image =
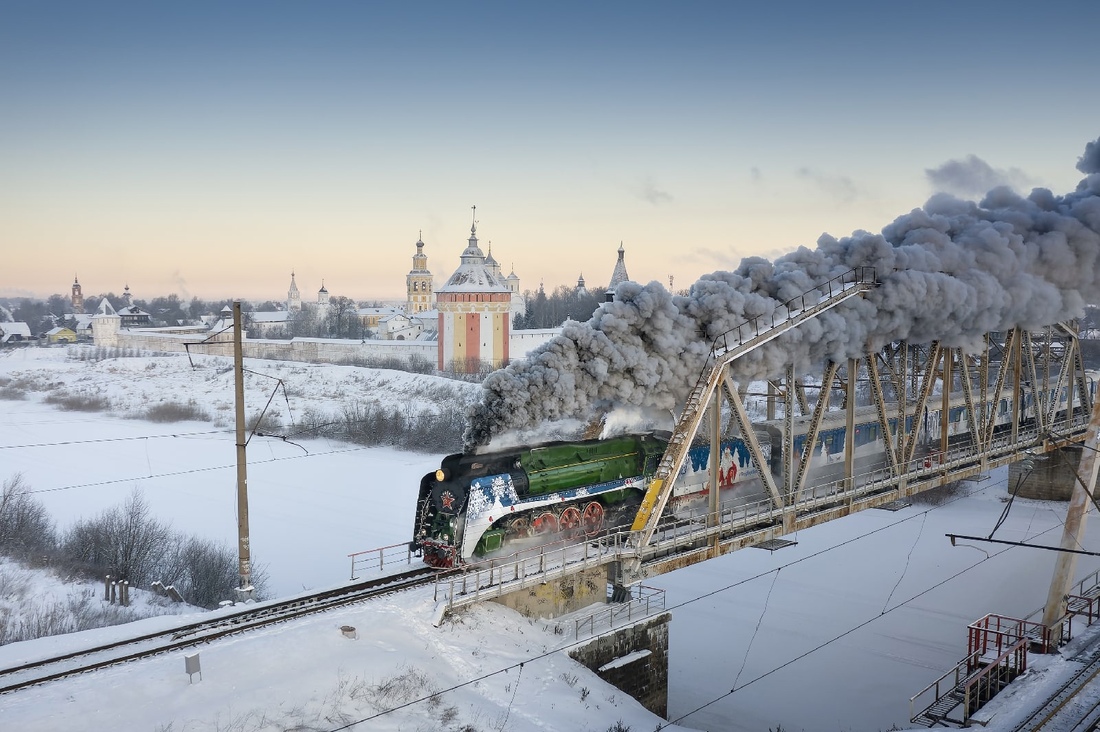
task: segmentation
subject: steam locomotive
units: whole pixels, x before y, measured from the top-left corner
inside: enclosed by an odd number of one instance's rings
[[[649,433],[602,440],[560,441],[484,454],[455,454],[444,458],[439,469],[421,478],[411,549],[421,552],[426,564],[448,568],[497,550],[520,539],[579,539],[630,524],[668,443],[663,437]],[[795,418],[793,449],[797,456],[812,448],[809,485],[843,478],[846,432],[844,412],[828,412],[812,447],[805,444],[811,418]],[[763,493],[758,469],[742,439],[734,438],[721,441],[718,466],[719,488],[724,493]],[[906,419],[905,431],[918,430],[918,444],[938,444],[945,418],[950,440],[968,439],[969,427],[964,396],[952,397],[946,416],[940,403]],[[690,448],[667,508],[673,513],[706,502],[710,477],[710,445]],[[857,476],[886,466],[886,460],[876,407],[857,407],[853,459]],[[782,419],[753,425],[770,473],[779,477],[783,469]],[[995,426],[1003,428],[1011,423],[1011,390],[1006,390],[996,409]],[[1030,393],[1020,405],[1022,424],[1035,418]],[[1095,396],[1096,374],[1089,373],[1089,391]],[[1068,387],[1052,397],[1066,404]],[[892,434],[897,432],[897,419],[889,419]]]
[[[506,543],[521,538],[562,535],[565,539],[593,536],[608,527],[629,520],[668,443],[647,433],[604,440],[554,442],[495,453],[450,455],[443,460],[440,468],[421,480],[412,548],[422,551],[425,563],[445,567],[498,549]]]

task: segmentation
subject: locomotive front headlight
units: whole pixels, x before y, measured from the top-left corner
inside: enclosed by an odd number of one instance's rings
[[[447,475],[445,471],[441,468],[435,472],[435,478],[437,482],[441,482],[447,479]]]

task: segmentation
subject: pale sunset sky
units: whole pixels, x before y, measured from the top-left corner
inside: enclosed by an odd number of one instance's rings
[[[307,301],[319,287],[360,300],[402,297],[419,231],[438,286],[456,269],[476,203],[479,241],[529,289],[574,283],[582,272],[590,285],[607,285],[622,241],[631,278],[686,287],[708,271],[733,268],[747,254],[769,257],[858,229],[876,231],[941,188],[972,199],[996,182],[1068,192],[1082,176],[1073,168],[1086,143],[1100,136],[1100,88],[1094,62],[1100,3],[1094,0],[1010,4],[988,0],[757,2],[69,2],[0,0],[0,296],[67,294],[75,273],[88,296],[130,287],[136,297],[284,299],[292,269]]]

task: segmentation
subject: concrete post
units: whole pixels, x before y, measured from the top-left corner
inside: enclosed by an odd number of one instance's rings
[[[1095,399],[1089,424],[1087,429],[1078,471],[1081,479],[1075,482],[1068,509],[1060,546],[1064,550],[1073,550],[1079,548],[1084,535],[1091,497],[1095,492],[1100,464],[1100,399]],[[1065,597],[1072,589],[1078,555],[1069,551],[1059,552],[1056,561],[1042,621],[1051,630],[1053,642],[1057,645],[1061,629],[1059,620],[1063,614]]]
[[[238,547],[240,586],[238,592],[238,599],[243,601],[252,596],[249,524],[247,490],[247,472],[243,372],[242,325],[241,302],[236,299],[233,304],[233,326],[236,440]]]

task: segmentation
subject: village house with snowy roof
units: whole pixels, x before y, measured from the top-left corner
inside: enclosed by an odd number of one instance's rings
[[[44,333],[48,344],[60,344],[75,343],[77,339],[77,333],[68,327],[61,326],[57,326]]]
[[[21,322],[0,322],[0,343],[5,345],[29,341],[32,337],[28,323],[19,321]]]

